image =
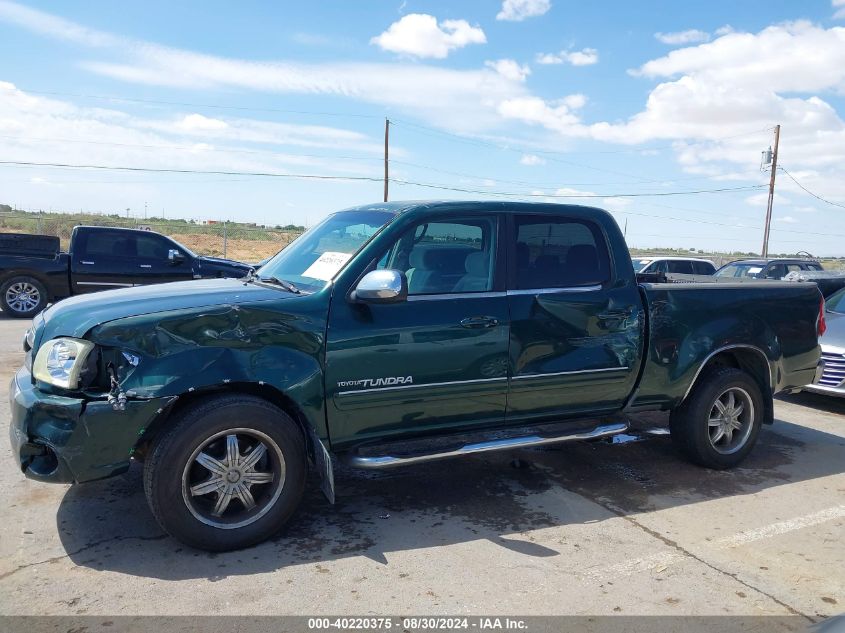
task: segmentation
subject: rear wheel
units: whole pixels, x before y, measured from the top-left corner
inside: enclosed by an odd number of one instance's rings
[[[145,464],[144,477],[145,490],[150,507],[159,524],[174,537],[196,548],[219,551],[242,548],[264,540],[279,530],[294,512],[302,496],[307,470],[305,443],[300,429],[290,417],[273,405],[255,397],[226,395],[215,398],[184,411],[169,431],[159,438]]]
[[[45,286],[38,280],[29,276],[15,276],[5,281],[0,287],[0,306],[6,315],[17,318],[30,318],[34,316],[46,307],[49,298]]]
[[[738,465],[751,451],[761,428],[764,411],[763,397],[758,383],[747,373],[739,369],[727,367],[710,370],[700,377],[686,401],[671,413],[670,422],[672,440],[691,461],[703,466],[716,469],[724,469]]]

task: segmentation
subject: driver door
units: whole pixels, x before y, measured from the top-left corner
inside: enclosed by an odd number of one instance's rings
[[[504,290],[504,253],[499,251],[499,217],[492,215],[442,219],[412,226],[384,255],[376,266],[402,271],[408,280],[409,295],[406,301],[386,304],[359,303],[342,296],[333,297],[328,330],[326,369],[326,402],[333,447],[339,448],[370,439],[411,436],[438,430],[495,425],[504,422],[507,388],[509,319],[507,300]]]

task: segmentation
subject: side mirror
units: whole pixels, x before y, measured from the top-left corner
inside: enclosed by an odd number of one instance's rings
[[[168,254],[168,261],[172,264],[178,264],[184,261],[184,256],[182,252],[177,249],[169,249]]]
[[[403,272],[395,270],[376,270],[368,273],[361,279],[350,297],[355,301],[369,303],[394,303],[406,300],[408,293],[407,278]]]

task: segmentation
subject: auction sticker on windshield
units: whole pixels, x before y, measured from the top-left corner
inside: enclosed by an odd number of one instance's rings
[[[304,277],[308,277],[324,281],[328,281],[335,275],[351,256],[351,253],[332,252],[328,251],[322,254],[303,274]]]

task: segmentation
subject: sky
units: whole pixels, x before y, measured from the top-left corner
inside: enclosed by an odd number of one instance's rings
[[[385,119],[390,119],[390,199],[481,199],[546,201],[597,206],[611,210],[632,246],[760,252],[770,172],[761,170],[761,152],[772,144],[775,124],[782,128],[769,252],[806,251],[817,256],[845,256],[845,0],[575,2],[571,0],[300,2],[64,2],[0,2],[0,202],[28,210],[79,211],[188,218],[312,225],[334,210],[383,199]],[[127,169],[81,169],[80,165]]]

